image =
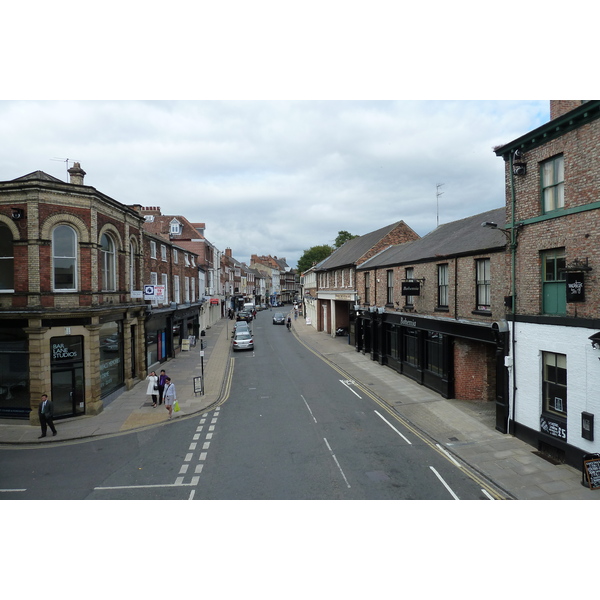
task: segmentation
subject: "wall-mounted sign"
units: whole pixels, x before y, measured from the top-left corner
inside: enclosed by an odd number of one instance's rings
[[[420,282],[416,281],[401,281],[401,296],[420,296]]]
[[[542,432],[565,441],[567,440],[567,436],[566,423],[552,418],[546,415],[540,415],[540,428]]]
[[[144,285],[144,300],[164,300],[165,289],[165,285]]]
[[[584,272],[566,272],[566,302],[584,302],[585,300]]]

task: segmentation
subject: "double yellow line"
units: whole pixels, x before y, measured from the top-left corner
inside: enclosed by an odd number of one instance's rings
[[[496,489],[492,487],[485,481],[470,467],[466,465],[457,457],[453,456],[446,450],[439,446],[425,434],[417,429],[409,422],[395,412],[389,405],[361,383],[356,381],[350,374],[346,372],[324,356],[316,351],[304,342],[297,334],[296,337],[301,344],[316,356],[326,363],[346,380],[351,380],[354,385],[398,422],[419,439],[426,444],[441,456],[456,466],[466,475],[475,482],[493,498],[499,500],[504,500],[509,498]]]

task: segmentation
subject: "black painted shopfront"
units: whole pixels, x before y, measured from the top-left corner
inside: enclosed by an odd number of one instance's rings
[[[468,340],[490,346],[494,349],[493,356],[496,379],[494,394],[496,402],[496,429],[506,433],[508,413],[508,381],[504,360],[507,347],[507,336],[487,324],[466,323],[450,319],[440,319],[373,311],[361,311],[356,318],[355,344],[357,351],[370,355],[371,359],[389,367],[447,398],[454,398],[455,367],[454,362],[454,344],[457,339]]]

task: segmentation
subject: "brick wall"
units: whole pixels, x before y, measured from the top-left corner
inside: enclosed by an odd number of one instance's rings
[[[488,345],[479,343],[464,339],[455,338],[454,343],[454,397],[463,400],[479,400],[494,401],[496,385],[494,354],[494,348]]]

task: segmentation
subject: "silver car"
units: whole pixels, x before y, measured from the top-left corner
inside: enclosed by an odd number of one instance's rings
[[[254,348],[253,337],[250,332],[246,331],[236,332],[232,342],[232,347],[233,351],[242,350],[250,350]]]

